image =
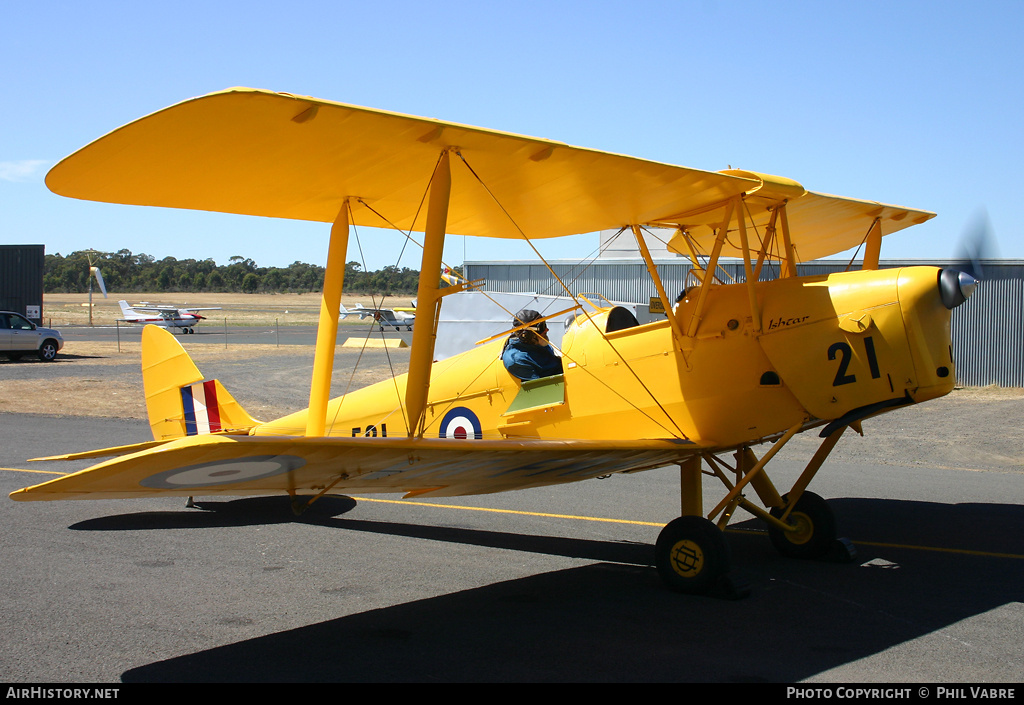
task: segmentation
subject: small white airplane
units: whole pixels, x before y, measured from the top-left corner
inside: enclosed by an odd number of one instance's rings
[[[385,326],[390,326],[398,330],[403,326],[410,332],[415,320],[415,308],[365,308],[362,303],[357,303],[354,309],[346,309],[343,304],[340,308],[340,318],[344,319],[350,315],[358,315],[361,321],[367,317],[373,317],[379,325],[382,332]]]
[[[169,328],[183,328],[185,333],[194,333],[194,326],[206,317],[196,312],[208,310],[221,310],[220,307],[196,308],[181,308],[171,305],[150,304],[149,302],[142,302],[131,307],[126,300],[120,300],[119,304],[124,316],[123,320],[129,323],[147,324],[151,323]]]

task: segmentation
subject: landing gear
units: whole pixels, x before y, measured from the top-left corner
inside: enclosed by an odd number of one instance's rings
[[[699,516],[684,516],[671,521],[662,531],[655,546],[656,566],[660,576],[670,589],[681,593],[700,594],[710,592],[730,568],[730,554],[722,532],[711,522]]]
[[[785,530],[775,525],[769,525],[768,532],[771,541],[780,554],[788,557],[806,559],[820,559],[826,555],[838,538],[834,514],[825,500],[816,494],[804,491],[784,522],[795,530]],[[785,506],[772,508],[770,514],[777,519],[782,519],[788,504],[788,494],[782,497]]]
[[[835,517],[826,501],[806,488],[847,427],[825,428],[828,433],[789,493],[780,496],[764,470],[768,462],[803,427],[798,424],[781,436],[760,460],[747,446],[736,450],[734,467],[712,453],[696,455],[680,461],[681,517],[669,523],[660,534],[655,547],[655,563],[660,576],[671,590],[686,593],[714,593],[733,598],[744,597],[750,590],[731,573],[730,556],[723,532],[737,509],[742,509],[767,522],[769,538],[780,553],[787,557],[848,562],[857,553],[850,542],[837,536]],[[727,489],[725,497],[703,518],[702,475],[711,475],[719,479]],[[766,510],[756,505],[743,494],[746,489],[753,489]],[[789,499],[796,497],[796,503],[791,506]],[[708,470],[702,470],[702,462],[707,464]]]
[[[769,522],[768,532],[771,542],[781,555],[792,558],[836,562],[851,562],[856,556],[856,548],[848,539],[838,536],[834,514],[826,501],[814,493],[804,492],[786,517],[785,512],[789,505],[788,494],[782,497],[783,505],[772,509],[770,515],[775,523]]]
[[[662,580],[673,591],[689,594],[706,594],[729,599],[737,599],[749,595],[749,587],[731,573],[731,555],[721,528],[702,516],[702,476],[700,456],[692,456],[679,463],[681,495],[681,516],[664,527],[655,545],[655,565]]]

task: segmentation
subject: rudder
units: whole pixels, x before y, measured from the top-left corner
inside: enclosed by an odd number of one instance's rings
[[[142,371],[148,418],[155,440],[168,440],[185,436],[227,432],[244,434],[259,423],[244,410],[218,380],[206,380],[177,339],[165,329],[152,325],[144,326],[142,337]]]

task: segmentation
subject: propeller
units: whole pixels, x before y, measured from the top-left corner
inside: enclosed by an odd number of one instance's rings
[[[976,288],[979,280],[984,278],[983,260],[998,258],[998,250],[991,228],[987,212],[983,209],[969,221],[961,237],[953,266],[944,269],[940,272],[939,283],[940,292],[943,303],[947,308],[952,309],[966,301]]]
[[[988,215],[986,209],[981,209],[968,223],[958,243],[955,266],[961,271],[966,273],[978,280],[984,279],[983,260],[999,257],[997,244],[993,235]]]

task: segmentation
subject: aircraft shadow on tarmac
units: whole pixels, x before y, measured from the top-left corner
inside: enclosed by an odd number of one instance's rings
[[[355,505],[348,497],[326,497],[297,519],[277,497],[202,503],[204,509],[114,516],[74,524],[78,530],[166,529],[302,521],[333,529],[362,531],[594,560],[592,565],[552,572],[343,617],[143,666],[123,673],[124,682],[305,682],[638,681],[793,682],[874,654],[1009,603],[1024,601],[1024,560],[1011,554],[1024,530],[1024,506],[982,504],[948,505],[922,502],[853,498],[830,500],[845,534],[859,542],[857,555],[851,563],[816,563],[784,559],[776,554],[754,520],[738,523],[728,537],[737,570],[753,589],[749,598],[737,601],[674,594],[664,589],[652,567],[652,546],[339,518]],[[953,551],[928,551],[906,546],[930,546]]]

